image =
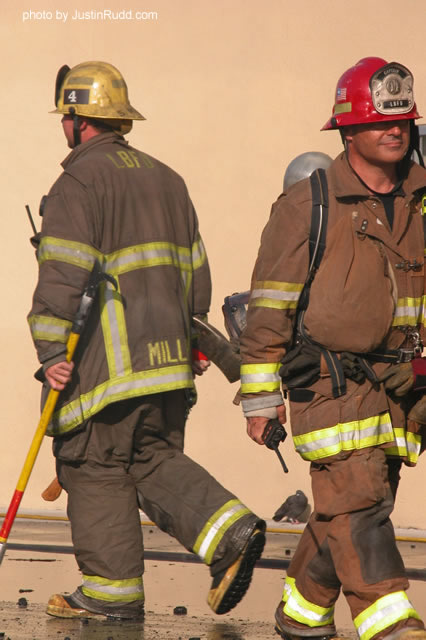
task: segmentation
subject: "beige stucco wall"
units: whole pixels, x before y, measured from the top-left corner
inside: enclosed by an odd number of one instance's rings
[[[64,62],[72,66],[84,60],[99,59],[114,63],[126,77],[132,103],[148,118],[128,136],[134,145],[163,160],[184,176],[199,215],[201,229],[210,257],[214,286],[211,321],[223,329],[221,306],[225,295],[247,289],[261,231],[269,215],[270,205],[280,192],[284,169],[295,154],[318,149],[335,156],[341,149],[337,132],[319,132],[331,111],[336,80],[346,68],[368,54],[399,60],[413,70],[418,107],[426,111],[426,94],[423,32],[424,0],[409,0],[403,6],[399,0],[321,0],[265,0],[131,0],[125,1],[3,0],[0,20],[1,136],[0,162],[2,217],[0,354],[2,358],[1,415],[0,505],[8,506],[38,420],[39,386],[31,376],[37,365],[26,322],[37,271],[24,204],[29,204],[36,215],[40,199],[60,172],[59,163],[67,153],[58,117],[47,113],[53,106],[55,72]],[[291,472],[285,478],[274,454],[248,440],[240,410],[231,404],[238,385],[230,385],[216,369],[198,383],[200,402],[191,414],[187,432],[187,453],[199,461],[262,516],[270,517],[286,495],[301,487],[309,494],[308,465],[296,457],[289,438],[282,449]],[[423,460],[416,470],[405,469],[394,520],[397,525],[426,527],[424,504],[425,469]],[[43,445],[22,504],[23,509],[65,508],[65,497],[52,505],[43,502],[39,494],[55,473],[48,439]],[[97,11],[126,9],[127,20],[72,20],[75,11]],[[53,12],[40,17],[23,20],[23,11]],[[157,12],[150,19],[136,20],[136,11]],[[70,13],[66,22],[57,19],[58,11]]]

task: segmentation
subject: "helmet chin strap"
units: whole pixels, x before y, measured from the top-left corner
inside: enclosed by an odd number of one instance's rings
[[[74,143],[74,147],[78,146],[81,142],[80,124],[80,120],[78,116],[75,111],[74,107],[70,107],[69,112],[73,117],[73,129]]]

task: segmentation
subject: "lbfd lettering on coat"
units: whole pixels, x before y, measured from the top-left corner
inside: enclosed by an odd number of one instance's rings
[[[150,364],[152,366],[161,365],[167,363],[187,362],[188,358],[185,350],[182,349],[181,339],[176,339],[176,344],[174,349],[171,349],[168,340],[158,341],[147,345]]]
[[[113,162],[116,167],[120,169],[127,168],[153,168],[154,166],[153,162],[146,156],[140,152],[132,150],[124,151],[126,150],[119,150],[114,153],[110,153],[106,154],[109,159]]]

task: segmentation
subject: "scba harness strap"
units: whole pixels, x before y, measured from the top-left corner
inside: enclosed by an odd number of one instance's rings
[[[304,325],[304,315],[309,303],[310,288],[320,264],[325,250],[328,219],[328,209],[329,205],[327,177],[324,169],[318,168],[310,176],[310,180],[312,195],[312,210],[309,240],[309,272],[300,299],[298,307],[296,323],[298,338],[310,343],[319,346],[331,377],[333,397],[338,397],[346,393],[346,380],[342,365],[336,352],[331,351],[314,342],[307,334]]]

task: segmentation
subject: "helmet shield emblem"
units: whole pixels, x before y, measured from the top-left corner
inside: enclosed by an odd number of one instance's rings
[[[377,112],[384,115],[396,115],[405,114],[411,111],[414,105],[413,88],[413,77],[408,69],[399,63],[390,63],[380,69],[371,77],[370,84],[373,105]]]

